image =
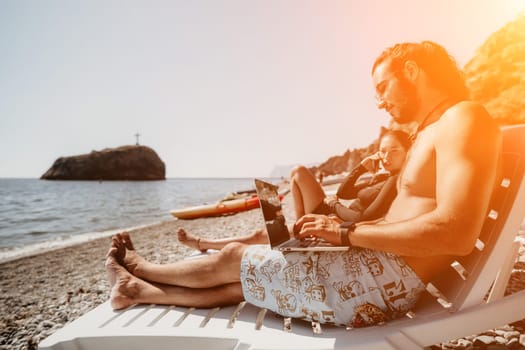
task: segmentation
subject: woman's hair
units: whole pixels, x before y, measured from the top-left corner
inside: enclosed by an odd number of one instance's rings
[[[414,61],[421,69],[425,71],[431,84],[440,90],[445,91],[453,97],[463,99],[468,98],[469,92],[465,84],[463,73],[457,66],[456,62],[443,47],[431,41],[424,41],[420,43],[399,43],[385,50],[381,54],[376,60],[372,69],[372,74],[379,65],[384,62],[388,62],[392,71],[399,75],[406,61]]]
[[[405,132],[400,130],[390,129],[384,129],[380,137],[379,143],[385,136],[390,136],[397,140],[401,145],[404,149],[405,151],[409,150],[412,144],[409,134]]]

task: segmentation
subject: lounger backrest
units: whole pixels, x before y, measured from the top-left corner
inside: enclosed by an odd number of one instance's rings
[[[430,289],[437,288],[446,302],[441,303],[453,311],[482,303],[512,245],[525,214],[525,181],[524,177],[525,165],[525,124],[503,128],[502,168],[501,178],[493,194],[485,222],[475,248],[471,254],[462,257],[458,257],[448,270],[431,282]]]

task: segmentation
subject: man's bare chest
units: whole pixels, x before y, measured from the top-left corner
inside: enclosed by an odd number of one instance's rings
[[[436,172],[436,162],[434,146],[432,142],[427,138],[423,138],[416,141],[409,153],[407,159],[399,177],[399,191],[411,196],[424,197],[431,197],[435,198]]]

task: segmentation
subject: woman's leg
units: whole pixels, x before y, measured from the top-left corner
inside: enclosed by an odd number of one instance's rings
[[[111,292],[110,296],[111,304],[114,309],[120,309],[125,308],[131,305],[144,303],[151,304],[159,304],[206,308],[234,304],[243,300],[242,288],[239,282],[230,283],[208,288],[192,288],[156,283],[150,283],[139,278],[128,272],[125,267],[119,264],[116,255],[117,248],[112,247],[109,252],[106,263],[106,267],[111,285]]]
[[[239,243],[230,243],[217,253],[197,259],[183,260],[168,264],[157,264],[149,262],[138,254],[135,250],[129,234],[124,233],[115,235],[112,239],[112,243],[107,257],[113,257],[120,265],[124,267],[133,275],[141,279],[152,282],[192,288],[209,288],[231,283],[239,282],[240,278],[240,265],[243,253],[247,246]]]
[[[199,250],[203,252],[209,249],[221,250],[226,245],[234,242],[246,244],[268,244],[269,242],[266,232],[262,230],[257,230],[253,233],[245,236],[217,239],[210,239],[198,237],[180,228],[177,233],[179,242],[191,248]]]
[[[323,201],[326,196],[321,186],[317,181],[312,173],[304,166],[298,166],[292,170],[290,177],[291,181],[290,180],[291,191],[294,202],[295,213],[297,219],[309,213],[312,213],[317,206]]]

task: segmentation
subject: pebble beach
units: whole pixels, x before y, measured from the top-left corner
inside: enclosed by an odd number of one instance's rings
[[[72,246],[48,251],[40,254],[2,263],[0,267],[0,349],[37,349],[39,342],[60,328],[107,300],[109,296],[109,288],[104,267],[105,256],[111,239],[106,237]],[[129,231],[139,253],[150,260],[159,263],[175,262],[189,255],[194,251],[178,243],[176,229],[182,227],[190,232],[203,237],[220,238],[245,234],[263,226],[259,210],[251,210],[236,215],[192,220],[171,220]],[[525,349],[525,319],[510,325],[506,325],[478,334],[432,346],[431,349]],[[520,251],[520,258],[516,263],[506,293],[512,293],[525,288],[525,248],[522,244]],[[284,208],[286,217],[292,221],[290,195],[284,198]]]

